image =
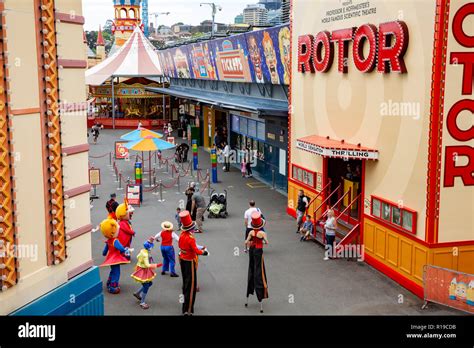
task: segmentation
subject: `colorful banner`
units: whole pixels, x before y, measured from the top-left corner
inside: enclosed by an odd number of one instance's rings
[[[429,265],[425,267],[425,280],[424,284],[425,300],[429,302],[433,302],[471,313],[474,313],[474,275],[470,274],[462,273]]]
[[[115,158],[118,159],[125,159],[129,156],[129,152],[127,148],[124,145],[128,142],[115,142]]]
[[[159,51],[158,55],[166,76],[174,78],[188,78],[242,82],[281,84],[288,85],[290,70],[290,32],[288,24],[263,30],[255,31],[200,43],[191,44]]]
[[[141,200],[141,185],[127,185],[126,196],[129,204],[133,205],[137,205],[140,206]]]

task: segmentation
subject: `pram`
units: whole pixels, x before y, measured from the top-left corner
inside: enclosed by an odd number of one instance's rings
[[[227,207],[227,192],[225,189],[224,192],[219,194],[213,190],[210,197],[210,201],[208,206],[207,208],[208,214],[208,218],[227,218],[228,214]]]

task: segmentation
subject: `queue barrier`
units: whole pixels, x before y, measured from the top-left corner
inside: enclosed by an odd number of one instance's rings
[[[432,265],[425,265],[423,274],[424,292],[424,302],[422,309],[426,308],[430,302],[435,303],[455,309],[474,314],[474,274],[464,273]]]

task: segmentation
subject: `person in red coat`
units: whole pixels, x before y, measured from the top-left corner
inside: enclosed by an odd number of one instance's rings
[[[103,256],[105,256],[105,261],[99,266],[101,267],[110,266],[111,269],[109,275],[106,286],[109,293],[114,294],[120,293],[120,287],[119,283],[120,277],[120,265],[130,263],[130,252],[129,248],[123,246],[118,239],[118,230],[119,228],[117,222],[113,219],[108,218],[101,222],[100,227],[102,234],[107,238],[103,252]]]
[[[125,199],[125,202],[119,205],[116,210],[115,213],[118,220],[119,226],[119,232],[118,239],[123,246],[130,248],[131,246],[132,240],[135,235],[135,233],[130,222],[131,218],[131,214],[133,213],[134,209]]]
[[[179,255],[183,284],[182,289],[184,297],[184,302],[182,308],[183,315],[193,315],[194,311],[194,306],[196,294],[197,278],[197,259],[198,255],[208,255],[209,253],[205,247],[201,249],[197,246],[193,232],[196,228],[195,222],[193,222],[189,211],[184,211],[179,214],[182,225],[178,244],[180,249]]]

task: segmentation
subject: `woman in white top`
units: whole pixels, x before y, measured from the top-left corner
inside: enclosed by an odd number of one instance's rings
[[[329,258],[334,258],[333,252],[337,226],[337,221],[335,217],[335,214],[333,209],[329,209],[328,212],[327,216],[328,216],[326,221],[324,225],[326,240],[326,245],[325,249],[326,249],[324,260],[329,260]]]

